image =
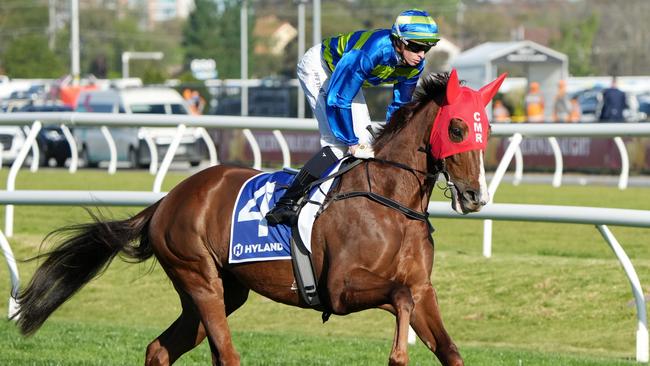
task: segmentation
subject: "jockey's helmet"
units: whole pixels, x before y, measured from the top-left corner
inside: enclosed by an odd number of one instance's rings
[[[422,44],[428,46],[434,46],[439,40],[438,27],[436,23],[425,10],[412,9],[401,12],[392,27],[392,35],[404,42],[408,41]]]

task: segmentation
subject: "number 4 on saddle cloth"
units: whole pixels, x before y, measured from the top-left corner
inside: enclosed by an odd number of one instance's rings
[[[326,196],[336,179],[323,179],[321,184],[312,188],[307,199],[301,209],[298,218],[297,226],[293,228],[284,224],[268,225],[264,215],[268,212],[283,195],[296,177],[295,172],[281,171],[271,173],[260,173],[247,180],[239,191],[233,213],[229,251],[229,263],[239,263],[259,261],[284,260],[293,259],[294,272],[300,292],[306,302],[311,305],[315,305],[319,303],[313,278],[313,271],[310,260],[311,244],[311,233],[314,221],[320,211]],[[328,177],[336,174],[347,159],[343,159],[330,167],[323,176]],[[292,259],[292,247],[294,251],[294,258]]]

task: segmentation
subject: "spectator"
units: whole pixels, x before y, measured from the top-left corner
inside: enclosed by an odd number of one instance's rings
[[[205,101],[203,97],[199,93],[198,91],[185,88],[183,91],[182,95],[186,102],[189,110],[190,114],[194,115],[198,115],[202,114],[203,109],[205,105]]]
[[[575,96],[571,98],[570,102],[571,108],[570,113],[569,122],[575,123],[576,122],[580,122],[582,119],[582,110],[579,103],[578,98],[579,97]]]
[[[493,112],[493,118],[494,122],[501,123],[507,123],[511,122],[510,114],[508,110],[503,103],[502,100],[496,100],[494,101]]]
[[[185,88],[182,93],[183,98],[189,103],[190,100],[192,95],[192,91],[190,89],[186,88]]]
[[[617,88],[617,84],[616,77],[612,77],[612,82],[611,87],[604,90],[603,93],[603,102],[600,117],[600,122],[624,122],[623,111],[627,106],[625,93]]]
[[[567,122],[570,120],[571,110],[571,103],[569,98],[566,92],[566,80],[560,80],[558,84],[558,89],[557,93],[555,97],[553,109],[553,122]]]
[[[192,90],[190,102],[192,106],[192,114],[197,115],[203,114],[202,113],[205,106],[205,100],[200,94],[198,91],[194,90],[193,92]]]
[[[182,93],[183,98],[190,113],[194,115],[195,113],[192,101],[192,92],[189,88],[185,88]]]
[[[525,102],[528,122],[544,122],[544,98],[540,91],[540,86],[538,82],[530,82],[529,92],[525,98]]]

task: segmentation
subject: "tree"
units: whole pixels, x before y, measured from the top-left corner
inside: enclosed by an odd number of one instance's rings
[[[219,16],[217,11],[216,2],[209,0],[195,0],[195,9],[190,13],[182,32],[182,45],[184,49],[184,64],[188,66],[192,59],[201,58],[208,58],[213,55],[219,44]]]
[[[604,75],[648,75],[650,71],[650,64],[647,60],[650,53],[650,24],[647,20],[650,9],[650,2],[646,0],[630,0],[617,2],[598,0],[593,0],[593,5],[597,6],[600,19],[593,42],[592,62],[597,74]]]
[[[187,70],[192,59],[210,58],[216,61],[220,78],[238,78],[240,73],[240,58],[239,54],[240,44],[240,1],[232,0],[221,0],[219,9],[213,0],[196,0],[194,10],[190,13],[182,33],[182,45],[184,49],[184,65]],[[252,38],[250,29],[253,22],[249,21],[249,38]]]
[[[121,75],[122,67],[121,56],[124,51],[161,51],[166,55],[162,62],[149,63],[141,61],[132,62],[130,66],[130,76],[143,77],[146,72],[151,73],[151,68],[157,69],[154,73],[165,74],[164,65],[169,63],[170,54],[174,49],[175,38],[166,34],[162,36],[154,31],[143,30],[134,14],[130,12],[118,17],[118,10],[99,7],[86,7],[81,9],[80,24],[81,60],[82,72],[86,73],[96,69],[97,58],[105,58],[105,76],[116,76]]]
[[[163,61],[149,64],[138,62],[131,66],[131,75],[141,76],[152,67],[158,68],[158,74],[166,74],[165,67],[174,63],[181,63],[175,53],[181,54],[178,48],[180,37],[180,28],[176,25],[164,24],[164,33],[155,30],[145,30],[141,23],[136,10],[129,8],[110,9],[96,2],[82,2],[80,10],[80,66],[82,75],[94,71],[99,76],[118,77],[121,73],[121,52],[126,51],[162,51],[165,55]],[[0,6],[0,65],[6,65],[9,46],[19,39],[24,39],[18,44],[24,44],[26,37],[34,40],[33,36],[45,40],[48,24],[48,1],[33,0],[29,1],[3,0]],[[38,46],[21,47],[22,57],[28,60],[42,59],[47,66],[29,67],[21,67],[21,77],[43,77],[46,67],[53,68],[46,73],[52,77],[60,77],[68,72],[70,63],[70,33],[69,22],[56,31],[56,47],[53,51],[55,61],[50,61],[51,55],[46,50],[48,45],[38,41]],[[8,73],[12,73],[17,67],[8,68],[4,66]],[[64,0],[57,0],[57,4],[61,5]],[[19,75],[9,74],[14,77]]]
[[[47,58],[36,45],[41,46],[43,37],[45,33],[47,25],[47,7],[28,1],[11,1],[3,0],[0,4],[0,64],[11,77],[19,77],[13,72],[19,72],[21,77],[31,77],[28,67],[21,66],[21,62],[25,61],[31,64],[37,59]],[[39,67],[39,74],[43,75],[43,70]],[[32,56],[32,52],[39,53]],[[47,48],[47,42],[45,42],[45,48]]]
[[[592,51],[595,37],[599,27],[599,20],[596,15],[592,15],[584,19],[578,21],[574,20],[565,23],[561,25],[560,37],[551,41],[551,47],[566,54],[569,59],[569,71],[571,75],[578,76],[592,75],[594,71],[592,60]]]
[[[8,75],[17,78],[55,78],[59,77],[65,72],[65,68],[53,52],[48,49],[47,40],[42,36],[31,35],[18,38],[12,41],[4,52],[3,57],[3,65]]]

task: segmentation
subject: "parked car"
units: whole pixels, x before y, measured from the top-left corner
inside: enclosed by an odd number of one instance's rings
[[[147,113],[152,114],[189,114],[184,100],[178,92],[169,88],[132,88],[120,90],[86,91],[79,94],[77,111],[82,112],[124,113],[129,114]],[[144,139],[144,134],[148,134],[153,140],[157,148],[158,159],[162,160],[176,132],[176,128],[151,128],[113,127],[109,129],[115,142],[118,161],[129,161],[133,167],[143,167],[148,165],[151,160],[150,152]],[[98,127],[77,127],[74,131],[80,153],[87,166],[93,167],[102,162],[110,159],[110,154],[106,140]],[[199,165],[205,154],[197,129],[188,128],[184,134],[174,157],[175,161],[187,161],[193,166]]]
[[[599,120],[602,107],[602,94],[604,89],[600,88],[593,88],[580,91],[573,95],[577,96],[582,112],[582,122],[596,122]],[[626,122],[636,122],[645,120],[649,114],[643,110],[649,107],[643,106],[643,100],[647,100],[648,94],[640,94],[637,92],[626,91],[626,98],[627,108],[623,111],[623,115]]]
[[[25,135],[21,127],[15,126],[0,126],[0,143],[2,146],[1,156],[2,155],[2,164],[9,164],[13,163],[25,142]]]
[[[49,166],[50,161],[53,159],[58,167],[63,167],[67,159],[71,157],[71,152],[70,147],[60,127],[55,125],[46,125],[42,127],[37,136],[37,141],[39,149],[39,166]],[[21,108],[18,112],[68,112],[73,111],[71,107],[60,105],[28,105]]]
[[[582,122],[597,122],[599,118],[602,100],[602,88],[591,88],[593,89],[588,89],[577,92],[574,96],[578,98],[582,113]]]
[[[12,91],[8,98],[2,101],[2,110],[5,112],[13,112],[17,111],[23,107],[32,103],[33,99],[32,98],[36,96],[26,90]]]
[[[639,105],[640,121],[645,122],[646,122],[650,121],[650,92],[646,92],[637,96],[637,101],[638,99]]]

